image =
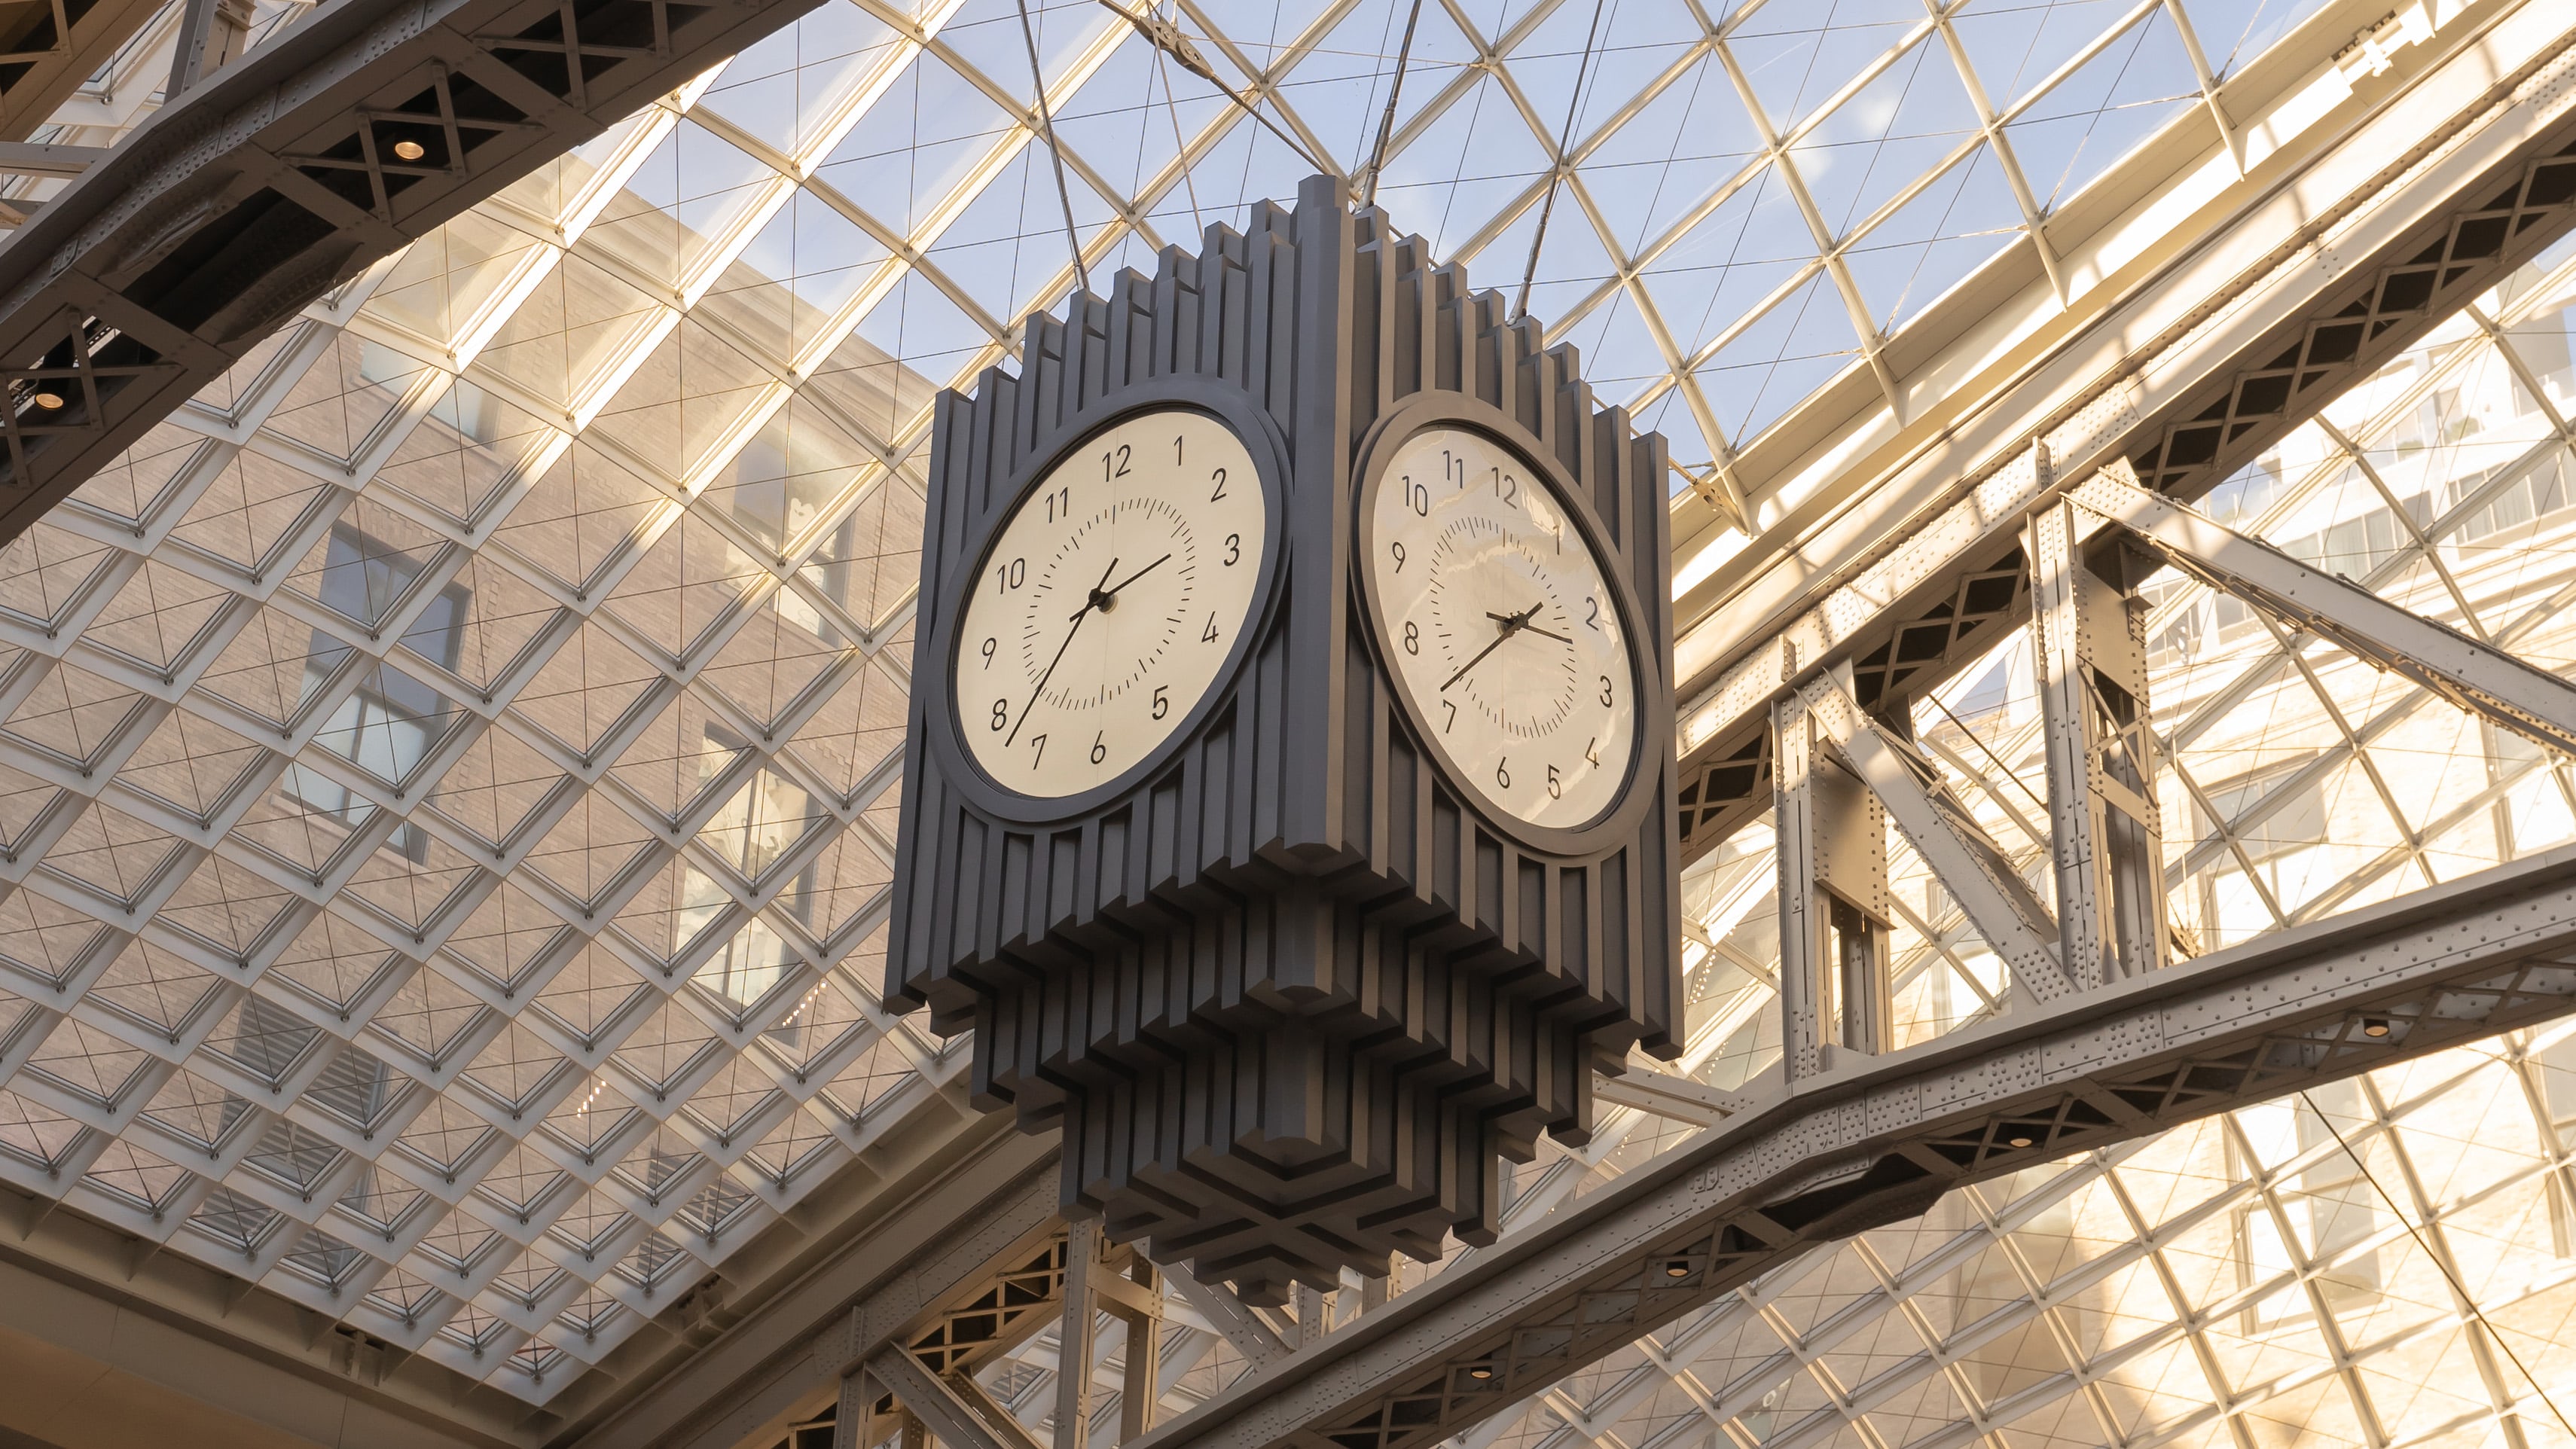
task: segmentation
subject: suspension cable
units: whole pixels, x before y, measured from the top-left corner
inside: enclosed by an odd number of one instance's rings
[[[1242,111],[1270,131],[1318,173],[1331,175],[1335,169],[1315,156],[1302,141],[1291,135],[1219,76],[1177,24],[1150,10],[1141,15],[1130,11],[1118,0],[1100,0],[1101,4],[1125,20],[1153,46],[1189,72],[1205,80]]]
[[[1052,127],[1052,120],[1027,0],[1018,0],[1018,10],[1031,68],[1035,98],[1042,134],[1049,152],[1062,208],[1071,261],[1081,290],[1089,294],[1091,286],[1072,211],[1061,151]]]
[[[1373,206],[1380,174],[1390,140],[1401,88],[1409,63],[1410,54],[1422,8],[1422,0],[1413,0],[1399,50],[1398,61],[1367,165],[1365,188],[1361,203],[1364,208]]]
[[[2479,1327],[2484,1328],[2489,1339],[2520,1372],[2542,1403],[2570,1436],[2576,1436],[2576,1430],[2549,1393],[2486,1316],[2482,1308],[2438,1252],[2434,1252],[2415,1223],[2402,1210],[2366,1162],[2304,1088],[2297,1095],[2313,1111],[2376,1194],[2449,1285]]]
[[[1513,312],[1514,322],[1525,316],[1541,248],[1564,172],[1572,127],[1576,120],[1589,63],[1596,42],[1605,0],[1595,0],[1594,12],[1572,89],[1556,155],[1551,168],[1549,187],[1533,237]]]

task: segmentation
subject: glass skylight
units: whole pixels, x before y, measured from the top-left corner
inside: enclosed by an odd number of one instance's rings
[[[993,0],[827,0],[819,10],[313,306],[0,557],[0,1176],[541,1404],[962,1070],[968,1049],[885,1013],[876,994],[907,697],[926,432],[934,394],[1012,356],[1014,318],[1062,299],[1074,275],[1017,7]],[[2226,108],[2229,80],[2323,0],[1692,3],[1423,4],[1377,201],[1488,285],[1516,294],[1544,211],[1528,306],[1700,476],[1881,346],[2179,115]],[[2291,1393],[2373,1395],[2369,1352],[2473,1354],[2425,1266],[2445,1252],[2498,1313],[2556,1292],[2559,1238],[2447,1225],[2457,1204],[2560,1203],[2563,1104],[2546,1032],[2288,1105],[1961,1195],[1931,1220],[1818,1255],[1479,1436],[1646,1447],[1861,1433],[1888,1447],[2067,1414],[2065,1437],[2223,1436]],[[2565,771],[2314,648],[2296,660],[2226,602],[2174,584],[2158,593],[2158,722],[2178,746],[2165,806],[2203,949],[2576,834]],[[2545,604],[2566,588],[2569,279],[2536,268],[2231,484],[2228,507],[2269,536],[2554,664],[2572,650]],[[1310,163],[1096,0],[1031,8],[1076,229],[1096,280],[1294,189]],[[1300,146],[1356,172],[1378,132],[1408,4],[1167,4],[1157,13]],[[1730,1086],[1762,1065],[1770,865],[1758,830],[1694,874],[1692,1072]],[[1965,672],[1924,726],[2012,844],[2016,774],[2037,782],[2027,671],[2003,657]],[[1916,868],[1901,999],[1918,1035],[1977,1019],[1998,989],[1992,961]],[[1613,1108],[1596,1143],[1518,1174],[1517,1225],[1679,1140],[1674,1126]],[[48,140],[102,145],[145,113],[166,63],[168,18],[87,93]],[[2440,1374],[2464,1424],[2526,1413],[2509,1371]],[[2400,1191],[2397,1211],[2372,1206],[2314,1128],[2332,1120]],[[1210,1335],[1175,1334],[1183,1398],[1239,1367]],[[1044,1416],[1052,1367],[1029,1356],[995,1392]],[[2514,1145],[2471,1152],[2462,1124],[2503,1115]],[[1981,1379],[1974,1355],[2058,1335]],[[2318,1358],[2331,1324],[2382,1314]]]

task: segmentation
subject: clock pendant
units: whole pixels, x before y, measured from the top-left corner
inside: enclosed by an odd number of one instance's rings
[[[1497,812],[1533,826],[1578,829],[1612,809],[1623,793],[1636,747],[1638,680],[1633,641],[1593,546],[1539,469],[1483,431],[1435,425],[1408,438],[1370,481],[1362,503],[1367,570],[1380,648],[1420,729],[1449,764],[1452,777]]]
[[[967,587],[953,667],[957,724],[975,761],[995,783],[1022,796],[1051,799],[1078,795],[1119,778],[1171,738],[1214,685],[1252,611],[1267,541],[1268,516],[1259,473],[1243,442],[1227,425],[1203,411],[1167,408],[1129,417],[1065,453],[1019,502]]]

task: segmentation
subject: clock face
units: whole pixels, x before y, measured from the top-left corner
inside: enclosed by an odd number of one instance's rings
[[[1411,437],[1369,484],[1367,558],[1381,647],[1425,732],[1445,754],[1458,781],[1496,810],[1534,825],[1566,829],[1585,825],[1607,811],[1620,796],[1635,748],[1637,671],[1633,650],[1600,561],[1549,485],[1514,452],[1486,435],[1463,427],[1433,427]]]
[[[956,717],[974,759],[998,785],[1040,799],[1069,797],[1115,780],[1167,740],[1211,687],[1249,618],[1264,556],[1268,515],[1260,476],[1246,447],[1228,426],[1204,412],[1172,408],[1131,417],[1065,455],[1023,499],[1000,531],[964,601],[953,668]]]

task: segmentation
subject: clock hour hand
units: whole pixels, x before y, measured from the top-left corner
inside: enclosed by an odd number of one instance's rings
[[[1095,589],[1093,593],[1093,603],[1103,611],[1111,607],[1116,595],[1170,558],[1171,554],[1167,553],[1153,562],[1140,568],[1118,584],[1104,591]]]
[[[1573,643],[1567,636],[1539,627],[1527,621],[1541,606],[1534,605],[1530,610],[1520,615],[1500,615],[1487,610],[1487,616],[1505,626],[1507,632],[1515,630],[1528,632],[1569,644]]]
[[[1085,606],[1071,615],[1071,625],[1046,669],[1039,677],[1006,737],[1006,746],[1015,742],[1019,729],[1025,722],[1026,716],[1067,651],[1084,618],[1093,610],[1102,596],[1100,588],[1095,585]],[[1113,557],[1100,582],[1105,585],[1118,560]]]

